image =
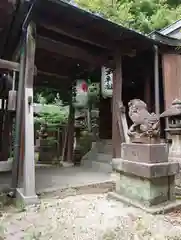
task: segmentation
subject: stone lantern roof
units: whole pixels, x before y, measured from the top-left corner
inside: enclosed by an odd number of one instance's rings
[[[180,115],[181,117],[181,100],[177,99],[175,99],[172,103],[172,105],[165,111],[160,115],[160,118],[167,117],[178,116]]]

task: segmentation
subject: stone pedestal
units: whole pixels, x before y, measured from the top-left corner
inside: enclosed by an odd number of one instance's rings
[[[146,144],[132,143],[128,144],[124,143],[122,145],[122,158],[118,159],[113,159],[112,163],[113,167],[119,174],[119,178],[116,184],[116,192],[109,195],[122,201],[143,209],[148,212],[153,213],[159,213],[181,205],[181,202],[176,202],[175,191],[175,176],[179,171],[179,164],[175,162],[168,162],[168,155],[167,148],[166,144]]]
[[[58,161],[57,156],[57,147],[56,143],[53,143],[53,144],[47,139],[42,139],[40,140],[39,155],[39,163],[47,164],[51,164],[55,162],[56,161]]]

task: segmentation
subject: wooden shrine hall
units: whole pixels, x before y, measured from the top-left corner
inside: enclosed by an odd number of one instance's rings
[[[110,67],[113,71],[113,100],[101,98],[100,105],[100,138],[107,139],[112,139],[113,149],[113,157],[120,157],[120,146],[121,142],[125,141],[126,136],[121,115],[121,106],[127,106],[128,101],[133,98],[138,98],[142,99],[147,103],[150,110],[156,111],[157,114],[164,109],[164,100],[165,92],[163,90],[164,81],[170,81],[171,75],[166,74],[168,66],[161,61],[165,54],[178,55],[176,48],[180,43],[173,39],[153,39],[134,31],[113,23],[98,16],[60,0],[32,0],[28,1],[12,0],[1,0],[0,7],[0,73],[8,76],[5,78],[12,80],[9,89],[17,90],[16,101],[16,109],[10,111],[7,106],[1,113],[3,121],[1,128],[1,138],[5,136],[9,136],[9,130],[4,126],[13,123],[7,123],[8,119],[7,114],[11,119],[15,118],[15,133],[14,154],[12,174],[12,189],[18,198],[19,197],[26,203],[33,203],[37,201],[35,186],[34,136],[33,105],[33,86],[40,86],[45,88],[52,87],[59,89],[61,96],[61,92],[69,91],[74,80],[78,78],[85,77],[94,72],[100,77],[100,70],[102,66]],[[0,141],[1,150],[4,142]],[[9,101],[8,94],[6,94],[6,100]],[[69,157],[71,161],[72,155],[70,151]],[[4,99],[2,92],[0,98]],[[3,85],[4,90],[8,87]],[[74,143],[72,139],[70,145]]]

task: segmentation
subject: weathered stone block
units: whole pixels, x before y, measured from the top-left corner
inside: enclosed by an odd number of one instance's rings
[[[126,144],[128,143],[123,143],[122,146],[122,158],[126,160],[138,162],[149,163],[155,163],[168,162],[168,156],[167,149],[167,145],[162,143],[163,144],[140,144],[134,143]]]
[[[168,195],[170,190],[168,184],[168,180],[172,180],[172,184],[174,184],[174,177],[173,179],[166,177],[154,179],[150,181],[149,179],[139,177],[131,175],[120,174],[120,181],[117,183],[116,188],[117,193],[121,194],[130,199],[140,202],[144,205],[146,206],[150,206],[162,203],[166,201],[168,201]]]
[[[122,146],[122,158],[117,158],[112,160],[113,169],[119,173],[119,179],[116,184],[116,190],[117,198],[126,202],[130,202],[134,205],[148,210],[148,212],[152,212],[153,208],[157,209],[154,211],[158,211],[159,206],[169,208],[168,205],[172,206],[175,199],[175,176],[179,171],[179,164],[176,162],[168,162],[168,156],[167,149],[165,144],[134,144],[136,143],[127,144],[123,143]]]
[[[155,178],[167,176],[171,176],[177,174],[179,171],[179,167],[178,163],[173,162],[155,163],[156,164],[148,163],[143,163],[126,160],[117,158],[112,160],[112,166],[114,170],[125,173],[132,174],[136,176],[142,177],[150,179]]]

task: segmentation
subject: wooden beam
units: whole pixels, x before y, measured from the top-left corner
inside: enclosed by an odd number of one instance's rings
[[[67,26],[68,25],[61,24],[61,28],[56,27],[56,25],[55,24],[49,25],[51,24],[41,24],[40,28],[55,32],[56,33],[69,37],[73,39],[99,47],[103,49],[112,50],[116,47],[115,46],[113,43],[113,42],[108,41],[104,36],[105,34],[94,35],[87,32],[85,28],[83,29],[81,29],[73,27],[72,28]]]
[[[63,76],[55,73],[51,73],[39,70],[37,71],[38,75],[43,75],[47,77],[54,78],[58,79],[63,80],[69,79],[69,76]]]
[[[41,24],[40,28],[39,29],[39,35],[44,36],[51,35],[52,31],[52,35],[59,34],[59,37],[64,36],[71,38],[69,39],[80,41],[80,42],[89,44],[95,47],[99,47],[101,49],[111,53],[114,55],[115,53],[119,53],[122,55],[127,55],[134,56],[136,53],[136,48],[132,47],[135,40],[133,39],[128,39],[117,41],[111,41],[112,39],[107,40],[106,35],[105,37],[103,32],[101,35],[93,35],[86,32],[81,29],[75,28],[77,29],[65,26],[62,23],[61,28],[56,27],[55,25],[45,24]],[[138,45],[137,48],[142,48],[142,45]]]
[[[15,71],[19,71],[20,65],[19,63],[5,60],[4,59],[0,59],[0,69],[3,69]]]
[[[20,64],[17,62],[10,61],[2,59],[0,59],[0,69],[8,70],[13,71],[19,72],[20,68]],[[35,65],[34,70],[34,75],[38,74],[37,73],[37,69]]]
[[[68,44],[53,40],[45,37],[39,36],[37,38],[37,48],[46,50],[52,53],[57,53],[64,56],[71,58],[77,59],[78,60],[82,60],[86,62],[89,62],[95,65],[103,65],[107,63],[108,62],[108,58],[107,56],[107,60],[105,56],[103,57],[99,55],[95,55],[89,52],[82,48],[76,46],[72,46]]]

